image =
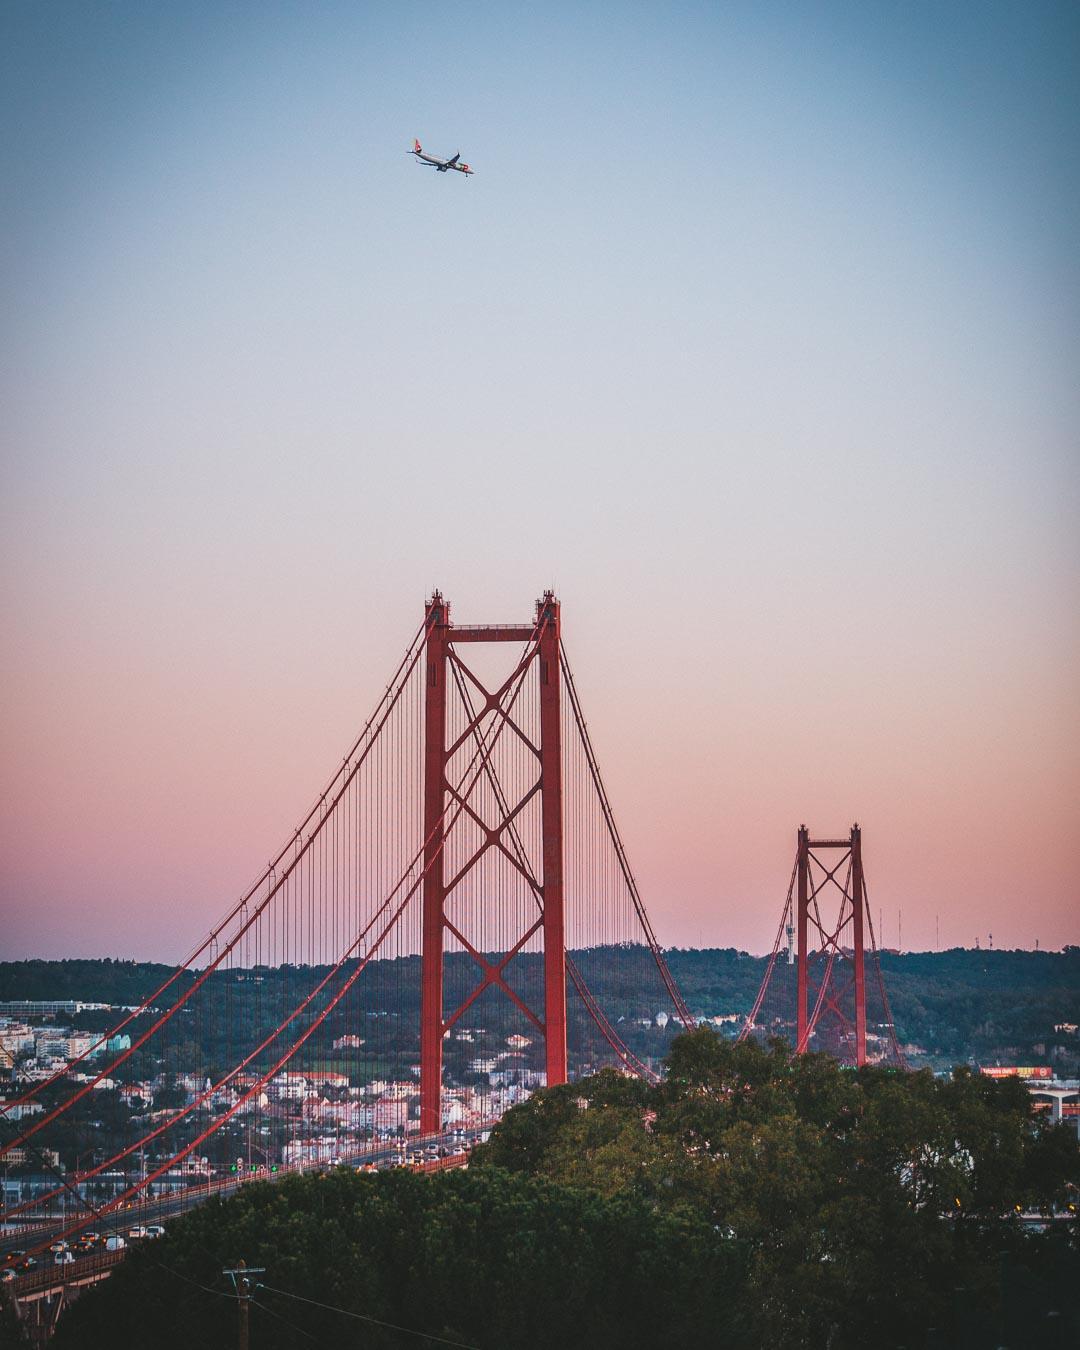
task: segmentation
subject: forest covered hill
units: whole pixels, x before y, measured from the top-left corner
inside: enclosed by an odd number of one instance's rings
[[[1063,1073],[1075,1073],[1080,1062],[1080,1039],[1074,1029],[1080,1022],[1080,947],[1070,946],[1061,951],[951,949],[943,952],[883,953],[880,958],[900,1041],[914,1048],[908,1058],[937,1065],[962,1061],[1051,1064]],[[161,984],[172,969],[164,965],[115,959],[30,960],[0,963],[0,1001],[27,999],[79,1000],[134,1006]],[[698,1017],[744,1016],[751,1008],[768,959],[732,949],[675,949],[668,950],[667,960],[692,1012]],[[398,1006],[404,1020],[419,1009],[419,958],[374,962],[364,978],[372,1006]],[[613,965],[603,948],[577,955],[579,967],[610,1016],[639,1016],[644,1009],[625,988],[605,987]],[[524,988],[540,979],[540,957],[524,955],[515,962]]]

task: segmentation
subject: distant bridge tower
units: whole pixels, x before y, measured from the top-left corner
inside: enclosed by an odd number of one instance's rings
[[[796,1052],[806,1051],[813,1034],[823,1045],[860,1066],[866,1063],[866,1000],[864,935],[867,925],[866,896],[859,825],[854,824],[847,839],[811,840],[805,824],[799,827],[797,848],[795,921],[797,932]],[[830,884],[841,894],[835,920],[823,919],[819,897]],[[840,852],[840,857],[831,868],[816,855],[825,851]],[[846,872],[842,883],[836,875],[846,863]],[[813,873],[816,862],[820,875]]]
[[[798,828],[796,856],[776,937],[752,1010],[739,1034],[739,1040],[752,1036],[765,1040],[775,1037],[788,1041],[797,1053],[823,1050],[849,1066],[881,1061],[903,1067],[905,1063],[897,1038],[870,915],[863,861],[861,831],[856,823],[846,838],[812,839],[805,825]],[[872,1015],[868,1022],[868,996]]]

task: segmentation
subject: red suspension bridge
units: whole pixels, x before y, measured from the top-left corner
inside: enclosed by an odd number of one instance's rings
[[[654,1081],[667,1043],[657,1028],[695,1025],[652,928],[620,838],[561,636],[560,603],[548,591],[525,624],[456,625],[438,592],[368,722],[291,837],[203,940],[140,1001],[53,1071],[17,1084],[5,1107],[0,1160],[44,1158],[53,1149],[75,1163],[32,1196],[5,1195],[4,1223],[23,1222],[65,1197],[69,1216],[43,1240],[74,1233],[144,1197],[197,1189],[223,1172],[379,1156],[408,1136],[469,1138],[535,1086],[557,1084],[607,1065]],[[869,921],[858,827],[847,840],[812,841],[804,828],[776,942],[743,1035],[785,1035],[799,1050],[824,1049],[852,1063],[899,1058]],[[828,894],[840,896],[836,915],[826,916]],[[842,856],[831,869],[820,859],[829,849]]]

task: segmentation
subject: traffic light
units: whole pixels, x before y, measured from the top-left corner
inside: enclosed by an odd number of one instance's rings
[[[270,1163],[270,1172],[275,1174],[278,1170],[278,1164],[274,1163]]]
[[[231,1173],[236,1174],[238,1170],[237,1164],[233,1163],[230,1167]]]
[[[253,1173],[257,1171],[257,1164],[253,1163],[249,1163],[249,1172]]]

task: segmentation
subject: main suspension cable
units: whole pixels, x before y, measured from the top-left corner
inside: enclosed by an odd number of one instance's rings
[[[360,946],[376,920],[386,909],[412,868],[441,830],[439,842],[381,933],[335,995],[271,1068],[260,1075],[220,1118],[214,1121],[194,1139],[152,1171],[101,1208],[101,1214],[112,1212],[188,1156],[230,1119],[283,1068],[326,1020],[363,973],[397,923],[446,845],[450,832],[464,808],[460,803],[447,802],[442,814],[407,867],[404,875],[376,913],[363,934],[359,935],[338,963],[335,970]],[[523,687],[529,662],[523,662],[516,673],[517,688],[512,691],[502,720],[493,725],[489,745],[480,744],[466,768],[459,789],[479,759],[479,766],[463,796],[467,801],[509,721],[509,715]],[[65,1237],[82,1225],[77,1220],[58,1236]],[[293,1018],[289,1017],[269,1040],[273,1040]],[[445,817],[452,811],[452,818],[444,830]],[[543,630],[542,625],[534,640],[537,646]],[[318,988],[323,988],[332,976],[332,971]],[[140,1147],[144,1141],[139,1141],[130,1152]]]
[[[209,972],[217,968],[273,897],[295,866],[297,858],[226,948],[215,954],[213,950],[222,932],[240,915],[258,890],[276,876],[276,869],[332,793],[339,778],[346,774],[342,787],[334,798],[333,806],[356,775],[386,723],[423,649],[422,637],[426,636],[426,619],[411,641],[392,679],[343,762],[289,840],[223,919],[214,927],[203,941],[168,978],[109,1030],[50,1076],[34,1084],[22,1094],[0,1106],[0,1117],[6,1117],[15,1107],[23,1105],[67,1075],[119,1034],[138,1017],[152,1010],[157,999],[191,968],[199,957],[210,948],[212,959],[202,978],[166,1013],[166,1020],[187,1000]],[[64,1110],[126,1059],[127,1053],[105,1068],[87,1088],[71,1097],[61,1106]],[[0,1148],[0,1157],[30,1137],[47,1119],[41,1119],[34,1128]],[[302,849],[305,853],[325,824],[325,815]],[[372,733],[363,754],[349,767],[368,734]],[[47,1118],[55,1120],[57,1111]]]
[[[332,785],[344,774],[343,781],[323,815],[305,841],[297,847],[301,832],[297,831],[292,840],[279,854],[275,862],[280,862],[290,847],[296,850],[292,860],[277,877],[274,862],[263,875],[264,879],[276,877],[267,894],[253,909],[230,940],[175,1002],[109,1064],[61,1103],[35,1121],[31,1127],[0,1147],[0,1157],[22,1144],[84,1097],[141,1048],[151,1036],[177,1013],[230,955],[244,936],[258,920],[312,848],[348,787],[357,775],[387,722],[403,691],[423,649],[414,639],[407,662],[399,666],[398,675],[404,670],[404,675],[396,685],[390,685],[380,704],[386,708],[362,754],[350,765],[354,748],[332,781]],[[69,1063],[48,1081],[53,1082],[68,1072],[90,1052]],[[306,817],[305,825],[325,803],[324,797]],[[241,913],[258,883],[233,912]]]
[[[600,772],[598,763],[581,707],[565,647],[560,638],[561,667],[564,674],[576,725],[585,751],[587,763],[619,865],[652,954],[679,1017],[686,1029],[693,1029],[696,1024],[669,969],[652,927],[629,863]]]

